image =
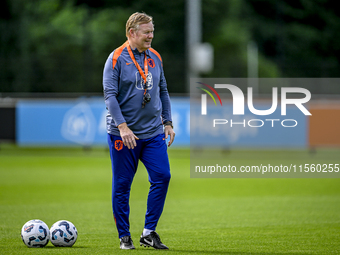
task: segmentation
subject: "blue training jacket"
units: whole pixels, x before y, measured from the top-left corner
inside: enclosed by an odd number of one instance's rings
[[[159,134],[163,133],[163,122],[172,121],[170,100],[165,79],[161,57],[158,52],[151,48],[141,53],[136,49],[132,50],[136,60],[144,72],[144,58],[146,53],[148,65],[148,77],[147,75],[148,85],[147,91],[151,96],[151,101],[142,108],[143,97],[144,93],[144,81],[132,60],[128,52],[126,42],[110,54],[105,64],[103,74],[103,85],[105,102],[108,112],[106,119],[107,125],[107,132],[113,135],[120,136],[118,125],[125,122],[138,138],[143,139],[147,139]]]

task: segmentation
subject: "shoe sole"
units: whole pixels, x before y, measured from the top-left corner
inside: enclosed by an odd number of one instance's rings
[[[140,246],[149,247],[155,248],[153,247],[148,244],[147,244],[140,242]]]
[[[120,249],[127,250],[131,249],[135,249],[135,247],[128,248],[122,247],[120,247]]]
[[[158,250],[169,250],[169,248],[162,248],[164,249],[160,248],[156,248],[148,244],[140,242],[140,246],[144,246],[146,248],[150,247],[155,249]]]

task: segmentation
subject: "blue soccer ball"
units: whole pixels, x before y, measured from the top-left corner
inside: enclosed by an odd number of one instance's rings
[[[78,235],[77,229],[72,222],[65,220],[61,220],[56,222],[50,227],[51,242],[54,246],[61,247],[71,247],[76,242]]]

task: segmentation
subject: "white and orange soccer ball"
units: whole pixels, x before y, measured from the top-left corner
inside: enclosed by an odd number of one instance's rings
[[[25,245],[31,248],[32,247],[42,247],[46,246],[49,241],[50,236],[50,232],[48,227],[43,221],[36,219],[35,220],[31,220],[25,223],[21,231],[21,237]]]

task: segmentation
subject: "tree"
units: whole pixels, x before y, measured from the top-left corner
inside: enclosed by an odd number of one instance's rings
[[[102,92],[102,72],[104,63],[110,53],[125,41],[125,22],[133,12],[146,10],[149,15],[153,16],[155,25],[155,37],[152,45],[163,56],[164,68],[170,93],[186,93],[185,14],[185,0],[164,1],[148,0],[40,0],[34,1],[16,0],[2,1],[0,15],[0,92]],[[340,14],[333,1],[318,0],[202,0],[203,24],[203,41],[213,44],[215,55],[214,71],[204,77],[247,77],[247,45],[249,41],[255,41],[259,48],[259,77],[339,77],[340,63]],[[319,88],[314,89],[320,92]]]

